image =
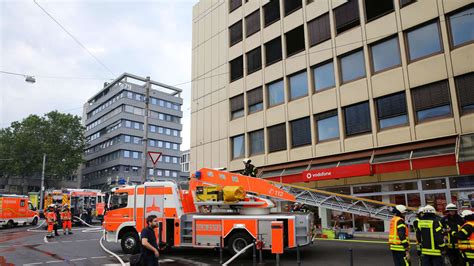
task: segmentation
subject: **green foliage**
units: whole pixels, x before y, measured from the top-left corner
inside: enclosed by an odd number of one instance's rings
[[[58,179],[72,175],[83,161],[83,152],[86,146],[84,134],[84,128],[81,124],[81,117],[52,111],[48,113],[43,117],[35,115],[31,115],[19,122],[13,122],[9,128],[0,129],[0,176],[21,176],[26,177],[41,174],[42,166],[43,154],[47,154],[45,176],[50,179]]]

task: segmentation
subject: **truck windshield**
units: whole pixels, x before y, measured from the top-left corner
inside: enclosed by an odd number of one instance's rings
[[[112,210],[122,208],[127,206],[128,200],[128,193],[115,193],[111,195],[110,202],[110,208],[108,209]]]

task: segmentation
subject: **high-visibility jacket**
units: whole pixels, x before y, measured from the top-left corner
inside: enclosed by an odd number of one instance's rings
[[[437,256],[441,256],[441,250],[445,248],[443,227],[440,219],[434,214],[425,214],[422,219],[420,219],[418,223],[417,240],[421,245],[422,255]]]
[[[404,251],[409,250],[409,243],[408,236],[409,232],[404,220],[404,219],[398,216],[394,216],[391,221],[390,225],[390,229],[388,242],[390,246],[390,249],[394,251]]]
[[[71,219],[71,212],[68,210],[63,210],[61,213],[61,220],[66,221],[70,221]]]
[[[419,229],[418,227],[418,223],[420,220],[420,216],[419,216],[414,220],[413,225],[413,226],[415,234],[417,234]],[[421,251],[421,247],[419,242],[417,238],[416,241],[416,247],[417,251]]]
[[[467,221],[461,228],[457,234],[456,236],[458,240],[458,247],[459,249],[467,259],[474,259],[474,221]]]
[[[46,213],[46,217],[47,223],[54,223],[56,220],[56,214],[52,211],[47,211]]]
[[[457,214],[453,216],[447,214],[444,218],[443,216],[442,222],[444,227],[448,227],[450,228],[449,233],[448,231],[446,235],[447,243],[447,247],[450,249],[457,249],[457,242],[456,235],[459,230],[463,224],[464,222],[462,218]]]
[[[257,168],[252,164],[247,164],[245,168],[241,173],[243,175],[254,177],[256,177],[257,173]]]

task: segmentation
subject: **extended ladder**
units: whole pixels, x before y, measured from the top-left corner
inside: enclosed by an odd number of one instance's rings
[[[394,204],[383,202],[336,193],[288,184],[269,181],[273,184],[280,187],[296,197],[296,202],[312,206],[324,208],[337,211],[345,212],[362,216],[366,216],[384,220],[390,220],[393,216],[391,210]],[[407,208],[412,211],[417,211],[413,208]]]

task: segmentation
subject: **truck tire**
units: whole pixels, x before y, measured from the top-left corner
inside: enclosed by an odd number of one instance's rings
[[[38,219],[36,216],[31,223],[31,225],[34,225],[32,226],[37,225],[38,221]]]
[[[13,228],[15,225],[16,224],[12,221],[14,220],[9,220],[5,226],[7,228]]]
[[[248,233],[244,232],[237,232],[233,234],[232,234],[228,240],[227,243],[227,247],[231,253],[233,255],[234,255],[253,242],[252,236],[251,238]],[[249,248],[241,255],[245,256],[249,254],[252,250],[253,249]]]
[[[135,232],[129,231],[131,232],[126,232],[121,238],[121,247],[123,252],[127,254],[137,254],[140,250],[140,239],[137,233]]]

